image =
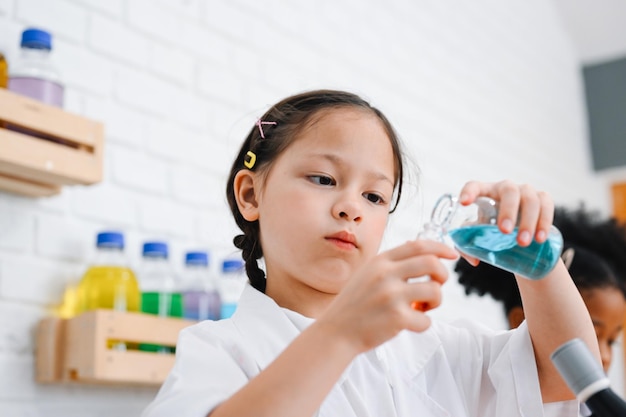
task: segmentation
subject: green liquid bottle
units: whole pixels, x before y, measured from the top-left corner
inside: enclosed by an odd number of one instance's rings
[[[97,235],[97,253],[94,261],[84,274],[78,286],[77,294],[78,300],[78,312],[84,312],[99,309],[107,309],[119,311],[139,311],[140,301],[139,286],[134,273],[128,266],[124,253],[124,239],[123,234],[116,232],[102,232]],[[120,341],[111,341],[108,346],[117,350],[126,350],[126,344]]]
[[[142,259],[142,266],[139,273],[139,279],[141,291],[141,312],[156,315],[160,317],[173,317],[178,318],[182,317],[182,298],[173,272],[168,259],[168,245],[163,242],[147,242],[143,244]],[[162,353],[170,353],[174,352],[174,347],[143,343],[139,345],[139,350]]]

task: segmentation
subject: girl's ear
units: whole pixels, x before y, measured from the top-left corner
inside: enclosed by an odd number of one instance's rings
[[[244,219],[251,222],[258,220],[259,214],[257,198],[255,184],[256,174],[250,170],[242,169],[236,175],[234,179],[234,195],[240,212]]]

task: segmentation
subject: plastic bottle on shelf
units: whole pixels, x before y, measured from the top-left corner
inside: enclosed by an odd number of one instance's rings
[[[0,51],[0,88],[2,88],[6,89],[8,85],[8,64],[6,60],[6,58],[2,51]]]
[[[182,317],[182,302],[181,297],[174,273],[169,262],[169,251],[167,243],[156,241],[143,243],[142,256],[142,264],[139,271],[139,283],[141,291],[141,312],[156,315],[160,317]],[[164,353],[172,353],[174,348],[151,344],[140,344],[140,350]]]
[[[134,273],[129,267],[124,252],[124,237],[122,233],[109,231],[98,233],[96,244],[97,250],[94,260],[81,279],[78,288],[78,295],[79,313],[97,309],[109,309],[119,311],[139,311],[140,297],[139,286]],[[126,350],[126,343],[113,341],[110,345],[117,350]]]
[[[185,257],[185,265],[181,281],[181,291],[183,306],[183,317],[187,319],[196,320],[217,320],[220,318],[221,308],[220,296],[218,292],[216,280],[211,273],[209,267],[209,256],[207,252],[188,252]]]
[[[120,311],[139,311],[139,288],[134,272],[129,268],[124,252],[124,235],[119,232],[100,232],[97,236],[95,259],[82,277],[79,285],[80,311],[82,312],[97,309],[110,309]]]
[[[30,28],[22,32],[20,55],[9,72],[8,89],[14,92],[40,101],[53,106],[63,107],[64,97],[64,88],[60,74],[51,61],[52,37],[50,33],[40,29]]]
[[[69,274],[66,278],[62,299],[60,304],[54,307],[53,314],[59,318],[68,319],[74,317],[80,313],[79,290],[80,278],[81,278],[79,274]]]
[[[245,273],[244,264],[242,260],[237,258],[238,259],[225,259],[222,264],[222,272],[219,283],[219,287],[221,299],[221,317],[222,319],[231,317],[235,311],[240,297],[247,281],[247,277]]]

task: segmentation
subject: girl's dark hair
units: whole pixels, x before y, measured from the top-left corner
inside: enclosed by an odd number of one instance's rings
[[[602,219],[597,212],[589,212],[581,205],[576,211],[560,207],[555,210],[554,224],[562,233],[564,240],[564,251],[573,250],[573,256],[568,269],[573,280],[579,291],[600,288],[618,288],[626,298],[626,227],[618,223],[614,218]],[[458,280],[465,288],[466,294],[476,293],[480,295],[489,294],[496,300],[502,302],[506,315],[513,307],[522,306],[520,294],[513,274],[482,262],[475,268],[462,258],[456,264],[455,270],[458,274]]]
[[[248,222],[239,211],[234,193],[234,178],[241,169],[249,169],[243,164],[251,158],[246,154],[251,150],[257,158],[251,170],[263,176],[267,174],[273,163],[298,137],[302,131],[324,115],[325,111],[340,108],[349,108],[360,109],[376,116],[381,122],[389,138],[395,160],[395,202],[391,211],[395,211],[401,195],[403,179],[403,162],[400,141],[388,119],[380,111],[358,96],[347,92],[331,90],[316,90],[295,95],[287,98],[274,105],[259,120],[276,124],[261,124],[265,138],[262,138],[259,126],[255,125],[251,128],[232,165],[228,179],[226,191],[227,199],[236,222],[243,233],[234,237],[234,245],[241,250],[251,285],[261,292],[265,292],[266,281],[264,272],[259,266],[257,260],[264,256],[260,241],[258,221]]]

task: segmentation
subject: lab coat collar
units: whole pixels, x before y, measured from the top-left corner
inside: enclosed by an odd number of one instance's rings
[[[449,415],[434,402],[426,392],[422,390],[424,376],[421,372],[440,346],[441,342],[432,327],[423,333],[404,331],[388,342],[375,349],[376,356],[386,371],[387,381],[392,387],[397,409],[390,410],[386,415],[402,417],[413,415],[416,406],[427,417],[440,417]],[[250,351],[260,371],[265,368],[299,335],[300,331],[279,306],[269,297],[255,289],[248,284],[242,294],[236,311],[231,318],[248,346],[252,347]],[[346,417],[369,416],[363,399],[356,393],[352,384],[348,378],[352,364],[343,373],[316,415],[322,417],[329,415],[341,415]]]
[[[231,318],[249,347],[260,370],[266,368],[287,345],[301,333],[284,313],[274,300],[247,284],[240,298],[237,309]]]
[[[398,383],[398,376],[402,381],[409,382],[419,375],[440,347],[441,343],[433,324],[430,328],[420,333],[413,332],[406,330],[401,332],[387,343],[376,348],[376,355],[388,372],[395,376],[389,381],[393,385]],[[391,364],[395,364],[396,369],[392,369]]]
[[[253,346],[252,353],[260,370],[266,368],[285,347],[299,335],[300,331],[273,299],[258,291],[248,284],[244,290],[239,302],[238,308],[232,317],[234,323],[249,346]],[[420,373],[424,367],[435,353],[441,344],[433,325],[427,330],[421,333],[403,331],[387,343],[376,348],[376,355],[387,371],[392,372],[390,363],[402,363],[402,368],[394,370],[394,374],[398,371],[404,380],[411,378]],[[341,377],[339,383],[344,380],[349,369]],[[392,357],[401,352],[404,357]]]

